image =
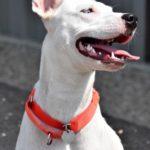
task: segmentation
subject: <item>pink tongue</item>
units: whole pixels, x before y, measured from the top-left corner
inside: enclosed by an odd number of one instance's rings
[[[123,56],[127,57],[128,60],[131,60],[136,61],[140,59],[140,57],[138,56],[131,55],[131,54],[125,51],[121,50],[117,50],[113,53],[117,56]]]
[[[99,51],[103,51],[111,54],[113,51],[115,55],[117,56],[121,56],[124,57],[122,56],[126,57],[126,59],[134,61],[136,61],[140,59],[140,57],[132,55],[129,53],[123,50],[118,50],[109,46],[103,45],[92,45],[93,47],[98,49]]]

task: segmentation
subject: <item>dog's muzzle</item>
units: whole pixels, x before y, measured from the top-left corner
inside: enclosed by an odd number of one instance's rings
[[[130,34],[132,34],[135,29],[137,28],[138,20],[138,19],[135,15],[131,14],[124,14],[122,17],[123,20],[125,20],[125,23],[128,31],[126,31]]]

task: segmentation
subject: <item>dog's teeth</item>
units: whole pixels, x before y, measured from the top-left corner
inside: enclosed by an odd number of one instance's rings
[[[114,56],[114,52],[111,53],[111,58],[115,58],[116,60],[115,54]]]
[[[80,41],[79,46],[82,51],[86,50],[84,48],[84,47]]]
[[[90,51],[93,53],[95,53],[95,50],[93,49]]]
[[[98,54],[101,59],[103,56],[103,55],[100,51]]]
[[[100,52],[97,54],[100,56],[102,56],[102,53]]]
[[[108,43],[113,43],[114,41],[114,39],[110,39],[109,41],[108,39]]]
[[[87,50],[89,51],[93,50],[92,49],[91,45],[89,44],[88,43]]]
[[[115,40],[116,39],[112,39],[111,42],[114,42]]]
[[[122,60],[121,59],[116,57],[113,51],[111,54],[111,58],[118,60]]]
[[[86,48],[89,52],[91,47],[90,45],[87,45]]]
[[[86,48],[89,52],[91,52],[95,53],[95,49],[89,44],[88,45]]]

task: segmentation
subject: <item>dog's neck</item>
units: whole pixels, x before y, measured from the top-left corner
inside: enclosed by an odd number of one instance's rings
[[[49,114],[54,117],[62,121],[67,123],[70,119],[78,114],[84,110],[89,104],[92,98],[93,84],[94,84],[95,76],[95,72],[88,72],[84,73],[79,72],[73,67],[71,63],[67,62],[67,58],[66,58],[61,55],[60,56],[57,49],[56,49],[54,44],[49,41],[49,37],[47,36],[44,41],[42,52],[40,71],[40,75],[38,84],[36,86],[36,93],[35,98],[43,109]]]

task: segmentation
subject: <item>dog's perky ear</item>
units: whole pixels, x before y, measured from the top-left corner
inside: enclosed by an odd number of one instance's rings
[[[32,3],[32,10],[36,13],[41,17],[43,18],[47,18],[51,16],[55,9],[61,4],[62,0],[33,0]]]

